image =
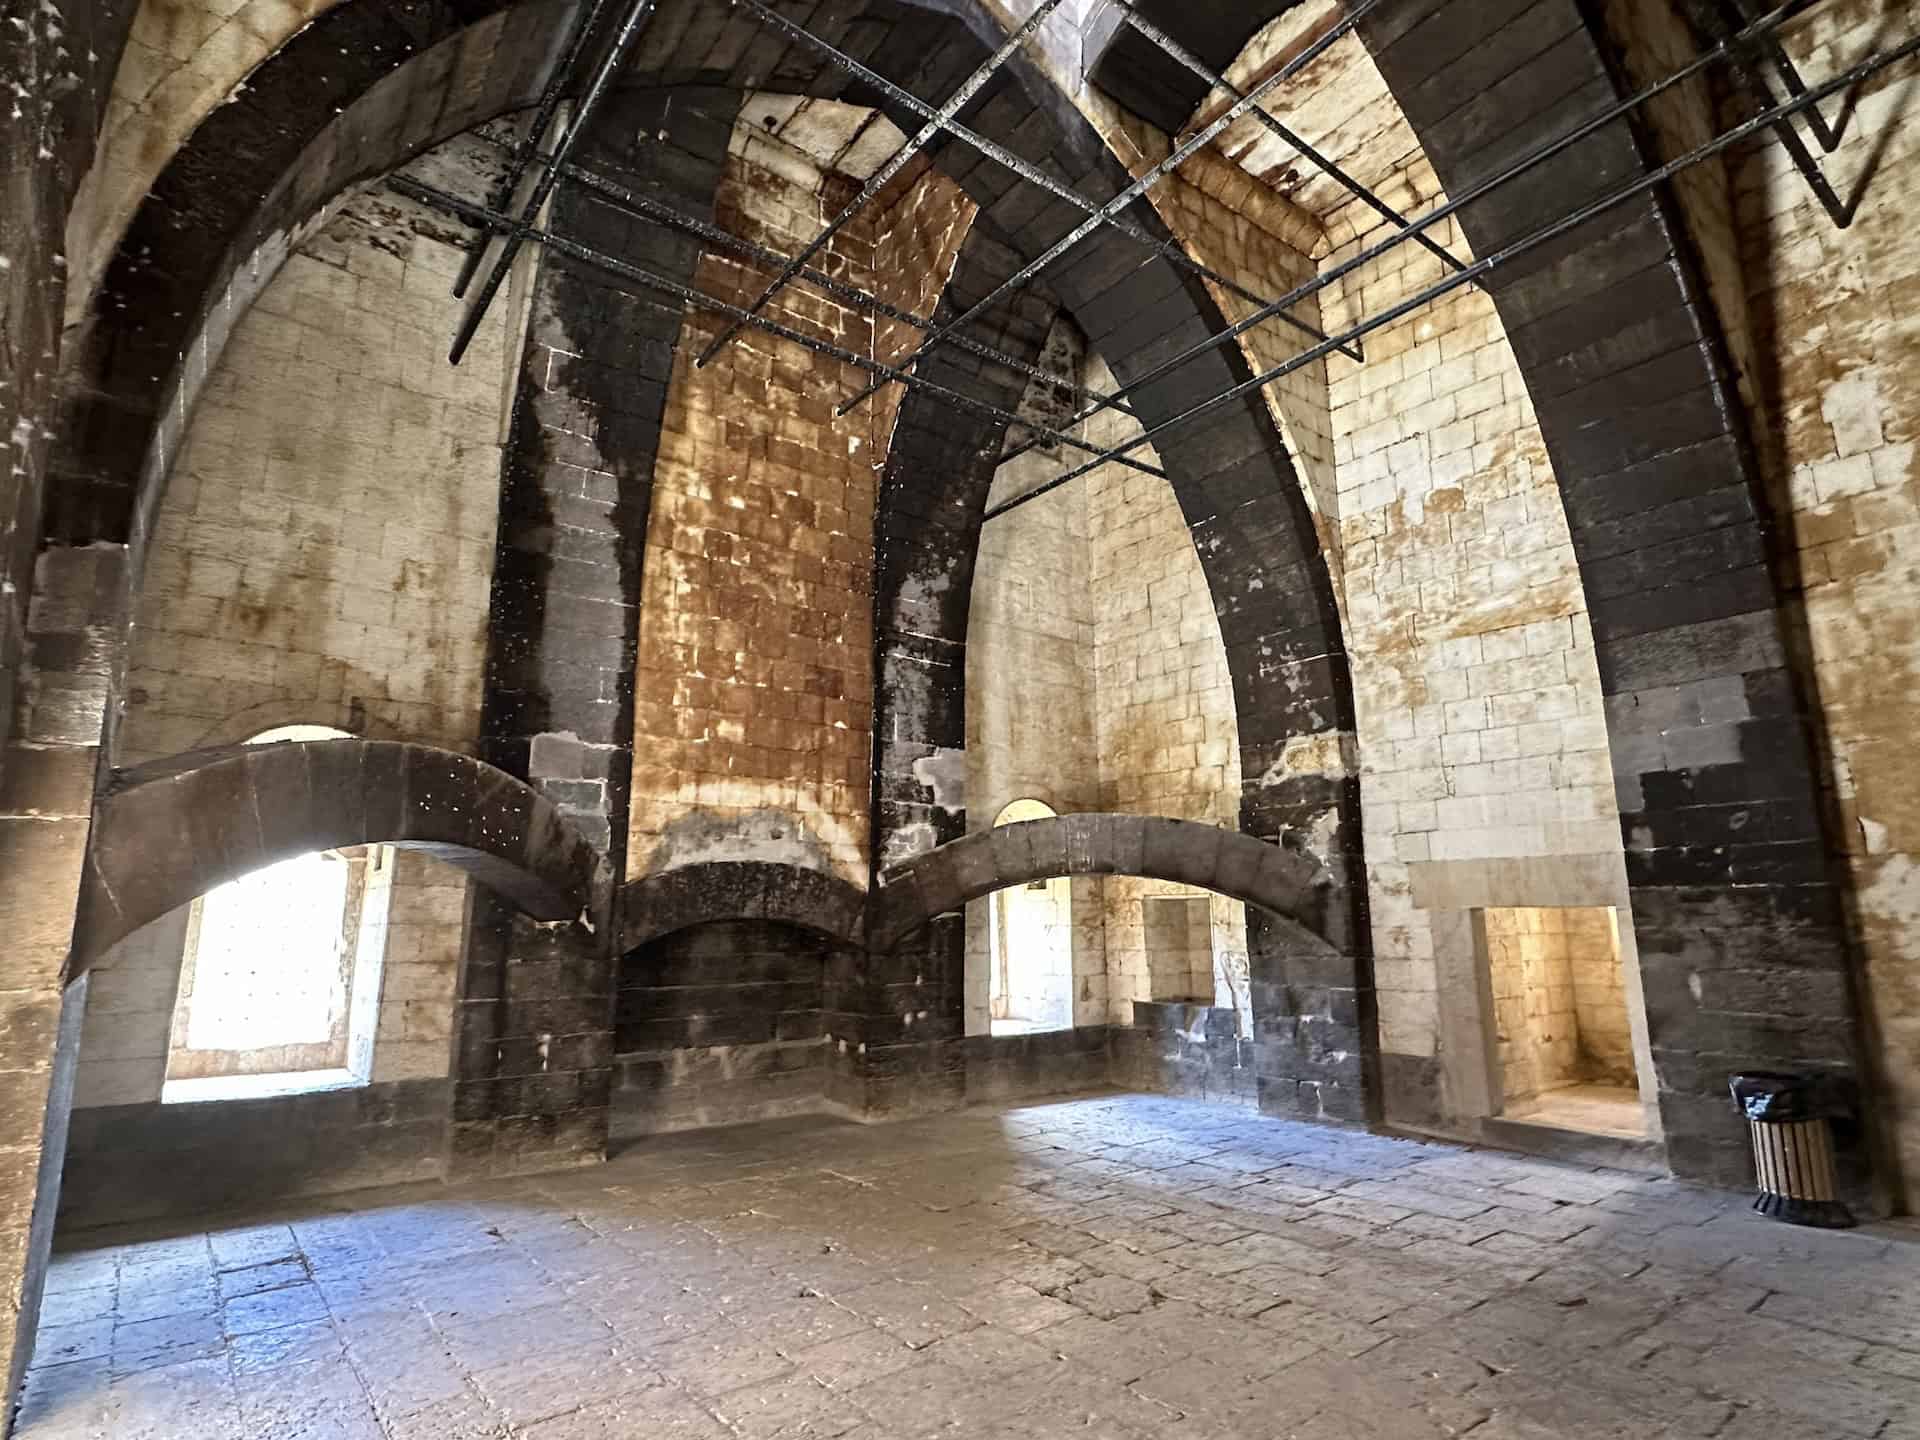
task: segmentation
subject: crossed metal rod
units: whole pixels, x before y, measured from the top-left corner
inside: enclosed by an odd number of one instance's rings
[[[1063,0],[1042,0],[1041,4],[969,78],[927,119],[927,123],[864,183],[859,193],[789,262],[746,310],[756,316],[886,185],[972,101]],[[744,323],[737,320],[725,327],[703,350],[695,366],[704,368],[741,329]]]
[[[929,121],[937,114],[930,106],[827,41],[767,7],[761,0],[730,0],[787,38],[817,51],[833,65],[876,90],[905,109]],[[1074,208],[1091,215],[1099,206],[1015,153],[954,119],[941,126],[945,132],[1021,179]],[[1115,215],[1104,222],[1161,258],[1258,306],[1266,299],[1190,257],[1173,239],[1158,237]],[[1295,65],[1304,65],[1382,0],[1360,0],[1344,21],[1301,56]],[[1324,333],[1308,323],[1283,314],[1284,322],[1316,339],[1325,339]],[[1351,347],[1341,347],[1356,361],[1364,357]]]
[[[1531,149],[1503,169],[1271,302],[1274,309],[1297,305],[1506,184],[1538,167],[1747,45],[1767,35],[1807,6],[1807,0],[1786,0],[1733,35],[1728,35],[1674,72],[1611,105],[1562,134]],[[1084,408],[1064,423],[1074,426],[1112,407],[1113,398],[1128,398],[1198,358],[1233,341],[1272,317],[1265,307],[1162,362]],[[1005,458],[1010,461],[1036,448],[1030,441],[1011,449]]]
[[[755,0],[728,0],[790,40],[815,49],[836,66],[877,89],[927,123],[863,187],[861,193],[797,255],[787,259],[776,278],[747,310],[755,315],[813,259],[845,224],[938,134],[952,135],[1030,184],[1096,218],[1080,235],[1107,224],[1157,255],[1255,305],[1266,307],[1266,298],[1191,258],[1176,242],[1153,235],[1119,216],[1122,201],[1098,206],[1012,152],[958,122],[957,117],[1063,0],[1041,0],[1041,4],[937,111],[837,47]],[[633,0],[626,17],[554,152],[541,156],[538,181],[518,217],[529,226],[567,166],[572,150],[657,0]],[[463,356],[525,235],[512,230],[479,293],[463,317],[449,355],[454,364]],[[535,118],[531,150],[537,155],[541,135],[570,80],[605,0],[596,0],[595,10],[577,32],[548,83]],[[1353,27],[1379,0],[1361,0],[1344,18],[1256,93],[1262,94],[1281,78],[1290,77]],[[704,367],[743,326],[736,319],[704,349],[697,363]],[[1320,329],[1279,309],[1268,313],[1317,341],[1326,338]],[[456,295],[465,288],[485,246],[476,246],[456,287]],[[503,207],[522,181],[525,167],[517,163],[508,180]],[[839,407],[842,415],[888,381],[883,380]],[[1358,345],[1337,347],[1357,361],[1364,357]],[[937,344],[949,341],[956,326],[943,326]],[[1044,266],[1034,265],[1020,279],[1023,284]],[[1145,192],[1145,185],[1135,185],[1131,199]],[[933,346],[923,344],[915,359]]]
[[[658,0],[630,0],[629,7],[553,151],[541,156],[537,178],[519,214],[522,228],[537,215],[558,182],[560,170],[610,89]],[[449,363],[458,364],[479,328],[484,316],[513,262],[525,233],[523,228],[506,232],[503,247],[475,298],[462,315],[449,352]],[[577,43],[585,44],[585,31],[576,36]]]
[[[524,241],[530,241],[632,282],[678,299],[684,304],[712,312],[867,372],[882,375],[952,406],[1011,426],[1016,425],[1088,454],[1105,455],[1100,446],[976,398],[815,337],[639,265],[605,253],[509,214],[481,205],[406,175],[391,175],[386,183],[398,193],[474,225],[485,227]],[[1167,473],[1155,464],[1119,457],[1129,468],[1164,479]]]
[[[1920,51],[1920,33],[1895,47],[1871,56],[1802,95],[1759,112],[1725,132],[1492,253],[1294,357],[1185,410],[1109,450],[1106,460],[1094,459],[987,511],[982,520],[991,520],[1099,468],[1109,460],[1121,460],[1170,431],[1193,422],[1238,399],[1257,392],[1329,353],[1346,336],[1369,334],[1590,221],[1602,213],[1671,179],[1674,175],[1811,108],[1823,100],[1858,85],[1884,69]]]
[[[1776,29],[1807,0],[1790,0],[1714,44],[1681,69],[1606,109],[1417,220],[1408,222],[1261,108],[1258,99],[1338,40],[1381,0],[1361,1],[1280,72],[1244,95],[1120,0],[1124,19],[1185,67],[1235,97],[1234,106],[1114,200],[1098,206],[955,119],[1060,1],[1042,0],[1041,6],[938,111],[756,0],[730,0],[785,36],[820,51],[837,66],[929,122],[883,168],[889,180],[938,133],[950,134],[1030,183],[1086,212],[1090,220],[964,315],[939,326],[808,265],[859,207],[856,201],[798,256],[785,256],[629,191],[570,162],[570,153],[658,0],[633,0],[555,150],[540,154],[541,138],[609,0],[594,0],[543,94],[528,140],[502,186],[496,207],[475,205],[415,181],[396,179],[395,186],[504,238],[501,255],[463,321],[450,358],[459,360],[522,241],[530,239],[727,317],[730,323],[701,356],[702,365],[744,326],[761,329],[874,374],[876,381],[840,407],[841,414],[888,383],[900,383],[966,410],[1022,427],[1033,437],[1008,453],[1009,460],[1043,443],[1064,444],[1094,456],[1085,464],[988,512],[991,519],[1112,461],[1158,476],[1165,472],[1131,459],[1131,451],[1337,350],[1357,357],[1360,338],[1765,128],[1791,132],[1792,116],[1820,117],[1816,104],[1915,52],[1920,36],[1858,64],[1810,91],[1794,72],[1786,81],[1793,98],[1776,106],[1764,85],[1757,88],[1768,103],[1746,121],[1630,184],[1468,266],[1426,236],[1429,228],[1725,57],[1749,77],[1748,52],[1780,58]],[[908,367],[938,345],[950,344],[1030,377],[1063,384],[1061,378],[957,333],[961,327],[1104,224],[1258,306],[1251,315],[1108,394],[1070,386],[1092,402],[1064,424],[1070,428],[1106,409],[1125,409],[1128,395],[1273,318],[1286,320],[1318,342],[1284,362],[1106,450],[914,375]],[[1175,242],[1149,235],[1118,216],[1120,210],[1248,110],[1279,137],[1398,227],[1384,239],[1275,300],[1264,300],[1187,257]],[[535,227],[531,222],[562,176],[585,184],[603,199],[779,269],[779,276],[750,308],[738,306]],[[1444,256],[1453,274],[1331,338],[1286,311],[1409,238]],[[849,302],[929,332],[918,350],[899,364],[884,364],[760,317],[759,310],[793,279],[803,279]],[[518,218],[503,211],[537,158],[540,171]],[[469,279],[485,246],[477,245],[461,279]],[[1814,130],[1824,146],[1834,138],[1822,122]],[[1838,200],[1822,194],[1831,215]]]
[[[537,158],[567,88],[577,72],[592,34],[596,31],[610,0],[594,0],[579,10],[566,49],[549,78],[528,127],[525,145],[516,153],[494,191],[493,207],[503,209],[510,204],[531,162]],[[477,231],[452,290],[456,299],[464,296],[481,263],[492,231]]]
[[[1007,295],[1026,284],[1169,175],[1249,111],[1255,109],[1262,98],[1297,73],[1298,60],[1263,80],[1251,93],[1241,96],[1220,116],[1186,140],[1065,235],[971,308],[929,335],[903,365],[911,365],[945,342],[949,337]],[[837,413],[844,415],[887,383],[877,381],[839,405]]]
[[[1847,229],[1853,217],[1849,207],[1841,200],[1790,118],[1777,121],[1772,128],[1789,158],[1836,228]],[[1764,109],[1776,104],[1772,88],[1760,68],[1738,53],[1730,59],[1730,69],[1755,102]],[[1724,35],[1729,28],[1714,0],[1685,0],[1684,9],[1701,35],[1711,38]],[[1794,90],[1800,78],[1776,38],[1772,45],[1759,47],[1787,80],[1789,94],[1797,98],[1806,94],[1803,82]],[[1806,111],[1825,145],[1825,124],[1816,107]]]
[[[562,178],[593,193],[595,197],[623,212],[699,239],[776,271],[790,262],[790,256],[672,207],[649,195],[624,186],[574,161],[561,167]],[[925,332],[935,328],[937,321],[893,304],[853,284],[809,265],[802,265],[796,277],[852,305]],[[967,337],[954,337],[956,347],[1021,375],[1071,392],[1076,398],[1103,401],[1130,413],[1129,403]],[[513,149],[506,141],[487,139],[498,148]],[[495,232],[483,227],[479,233],[483,238]]]

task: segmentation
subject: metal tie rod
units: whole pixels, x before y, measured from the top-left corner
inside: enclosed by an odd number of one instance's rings
[[[578,69],[588,41],[594,33],[610,0],[582,0],[568,44],[549,78],[528,129],[526,146],[517,152],[508,170],[495,187],[495,208],[507,207],[524,177],[528,163],[537,156],[565,91]],[[482,261],[488,232],[481,231],[468,252],[452,291],[455,298],[463,297]]]
[[[619,210],[698,238],[719,249],[726,250],[774,269],[788,262],[790,257],[630,189],[576,163],[563,166],[563,177]],[[926,332],[935,328],[935,320],[892,304],[874,294],[809,265],[800,268],[797,277],[853,305]],[[952,343],[968,352],[1028,378],[1068,390],[1079,399],[1107,400],[1116,408],[1132,412],[1124,399],[1097,391],[967,337],[954,337]]]
[[[1805,7],[1807,0],[1788,0],[1738,33],[1724,39],[1671,74],[1612,105],[1554,139],[1543,143],[1503,170],[1274,301],[1274,307],[1291,306],[1318,293],[1355,270],[1392,250],[1410,236],[1421,232],[1554,157],[1719,61],[1734,49],[1762,35]],[[1161,363],[1113,392],[1125,398],[1250,330],[1269,317],[1263,309]],[[1111,406],[1098,400],[1065,422],[1076,426]],[[1005,459],[1012,460],[1035,448],[1030,442],[1012,449]]]
[[[589,191],[618,210],[699,238],[716,248],[747,257],[775,269],[791,257],[680,211],[644,193],[635,191],[577,163],[571,162],[561,167],[562,178]],[[1046,370],[967,337],[956,337],[953,344],[1024,376],[1071,392],[1077,399],[1107,400],[1113,407],[1132,413],[1126,401]],[[799,278],[856,306],[927,332],[937,322],[902,308],[809,265],[801,270]],[[480,137],[497,149],[512,151],[517,147],[492,137]]]
[[[952,335],[1033,278],[1165,178],[1258,103],[1258,99],[1289,78],[1284,69],[1262,82],[1252,94],[1240,97],[1225,113],[1171,152],[1040,255],[959,316],[933,331],[903,364],[910,365],[927,355]],[[837,413],[843,416],[881,388],[885,382],[877,381],[839,405]]]
[[[922,101],[832,45],[756,0],[732,0],[790,39],[820,51],[833,64],[924,119],[936,113]],[[1063,202],[1091,215],[1098,206],[1004,147],[952,119],[941,128],[1012,173]],[[1166,260],[1254,304],[1263,306],[1267,300],[1189,257],[1177,243],[1156,237],[1117,216],[1105,222]],[[1303,65],[1382,0],[1362,0],[1351,15],[1294,63]],[[1325,339],[1324,332],[1291,316],[1282,316],[1285,322],[1316,339]]]
[[[922,390],[953,407],[1010,425],[1018,425],[1085,453],[1103,455],[1099,446],[925,379],[900,372],[882,362],[813,337],[677,281],[500,212],[403,175],[391,175],[386,183],[400,194],[477,225],[484,225],[529,240],[609,273],[672,296],[690,305],[718,313],[814,352],[873,373],[885,374],[912,389]],[[1166,472],[1158,466],[1118,456],[1119,462],[1146,474],[1166,479]]]
[[[522,210],[522,224],[536,216],[558,181],[559,171],[601,103],[658,0],[631,0],[627,13],[553,152],[540,158],[540,177]],[[457,365],[463,357],[513,261],[524,237],[521,231],[510,231],[494,264],[475,299],[461,319],[449,352],[449,362]]]
[[[1806,145],[1792,120],[1783,120],[1774,125],[1775,133],[1796,169],[1837,229],[1848,228],[1853,218],[1849,208],[1838,196],[1819,164]],[[1735,76],[1748,90],[1751,97],[1763,110],[1776,104],[1772,88],[1762,73],[1737,54],[1729,62]],[[1727,27],[1710,0],[1686,0],[1685,9],[1699,31],[1706,37],[1716,38],[1725,34]],[[1817,120],[1819,112],[1814,107],[1806,113]],[[1776,41],[1773,48],[1785,62],[1784,51],[1780,51]],[[1799,95],[1806,93],[1802,84]]]
[[[1043,0],[1039,6],[924,124],[921,130],[896,151],[881,168],[869,177],[858,194],[788,263],[748,308],[748,313],[756,315],[867,205],[989,82],[1063,0]],[[695,363],[704,368],[743,327],[737,320],[723,329],[704,349]]]
[[[1251,113],[1259,123],[1321,171],[1392,224],[1406,226],[1407,218],[1352,176],[1346,170],[1272,115],[1264,106],[1256,105]],[[1237,87],[1139,12],[1129,0],[1114,0],[1125,22],[1200,79],[1237,100],[1245,97]],[[1430,237],[1422,233],[1415,238],[1420,245],[1457,271],[1466,264]]]
[[[1762,111],[1724,133],[1614,191],[1535,231],[1351,328],[1346,334],[1368,334],[1583,224],[1602,213],[1671,179],[1674,175],[1839,92],[1859,84],[1880,71],[1920,51],[1920,33],[1895,48],[1872,56],[1800,97]],[[1120,459],[1170,430],[1197,420],[1226,404],[1257,391],[1328,353],[1336,342],[1330,339],[1159,424],[1107,452],[1110,459]],[[1096,469],[1106,461],[1093,460],[988,511],[983,519],[991,519]]]
[[[1761,44],[1764,54],[1780,77],[1790,95],[1795,98],[1805,95],[1806,87],[1793,61],[1776,35],[1770,33]],[[1832,153],[1839,145],[1842,137],[1827,121],[1816,106],[1805,112],[1803,118],[1825,153]],[[1744,23],[1749,18],[1741,0],[1730,0],[1729,4],[1722,6],[1738,21]]]

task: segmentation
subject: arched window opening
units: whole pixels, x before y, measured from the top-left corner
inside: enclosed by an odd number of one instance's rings
[[[370,1082],[393,861],[389,847],[365,846],[296,856],[242,876],[202,895],[191,907],[169,1045],[162,1103],[250,1098],[365,1085]],[[300,724],[268,730],[248,744],[344,738],[345,732]]]
[[[988,936],[990,1033],[1001,1036],[1072,1028],[1074,976],[1071,879],[1058,877],[996,892],[992,897]],[[1009,803],[995,820],[996,826],[1053,817],[1057,812],[1040,800],[1024,799]]]

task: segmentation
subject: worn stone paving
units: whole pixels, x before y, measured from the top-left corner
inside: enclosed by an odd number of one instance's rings
[[[1920,1231],[1893,1225],[1829,1235],[1754,1218],[1741,1198],[1642,1176],[1263,1119],[1246,1111],[1142,1096],[1103,1096],[868,1127],[815,1118],[654,1140],[605,1166],[506,1183],[364,1192],[189,1233],[94,1232],[69,1239],[54,1265],[19,1431],[28,1440],[239,1440],[612,1440],[616,1437],[1037,1437],[1356,1440],[1718,1437],[1727,1440],[1847,1440],[1920,1436]]]

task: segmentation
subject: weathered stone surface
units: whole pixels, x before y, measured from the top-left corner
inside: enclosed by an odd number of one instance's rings
[[[1123,874],[1213,887],[1235,899],[1288,916],[1300,911],[1308,891],[1299,882],[1304,861],[1295,856],[1276,865],[1240,864],[1234,873],[1248,881],[1243,889],[1229,890],[1217,875],[1217,857],[1231,850],[1274,852],[1277,848],[1257,839],[1199,823],[1143,815],[1100,815],[1091,827],[1083,816],[1074,831],[1079,843],[1070,842],[1067,817],[1013,823],[969,836],[921,856],[876,889],[868,931],[870,948],[881,954],[939,914],[1000,888],[1068,874]],[[913,885],[911,898],[895,886]]]
[[[662,870],[622,887],[620,949],[626,951],[682,928],[719,920],[764,919],[813,930],[847,944],[863,943],[866,895],[832,874],[817,869],[749,861],[722,861]]]
[[[424,849],[494,885],[545,920],[570,921],[593,906],[605,882],[603,861],[535,795],[508,813],[474,803],[484,766],[468,757],[421,746],[353,740],[291,742],[204,752],[163,762],[151,773],[141,768],[120,772],[96,812],[90,879],[82,895],[73,948],[76,970],[83,970],[115,941],[215,886],[262,865],[309,851],[372,843]],[[368,755],[397,755],[404,807],[372,816],[341,789],[358,783]],[[502,828],[509,814],[525,828],[517,834]],[[538,852],[529,853],[529,835],[543,833]],[[375,817],[385,822],[377,833],[368,827]],[[504,776],[488,784],[519,784]]]
[[[113,1402],[114,1424],[157,1435],[242,1436],[300,1426],[562,1433],[627,1426],[717,1437],[740,1430],[914,1435],[968,1428],[1034,1435],[1151,1433],[1171,1415],[1221,1433],[1554,1434],[1788,1435],[1856,1440],[1899,1432],[1920,1403],[1911,1297],[1920,1276],[1914,1245],[1886,1234],[1821,1234],[1758,1222],[1736,1198],[1645,1176],[1275,1121],[1224,1105],[1104,1096],[862,1127],[807,1116],[715,1135],[659,1136],[600,1170],[488,1183],[393,1188],[354,1205],[229,1210],[189,1234],[77,1233],[50,1270],[47,1336],[20,1415],[27,1440]]]

